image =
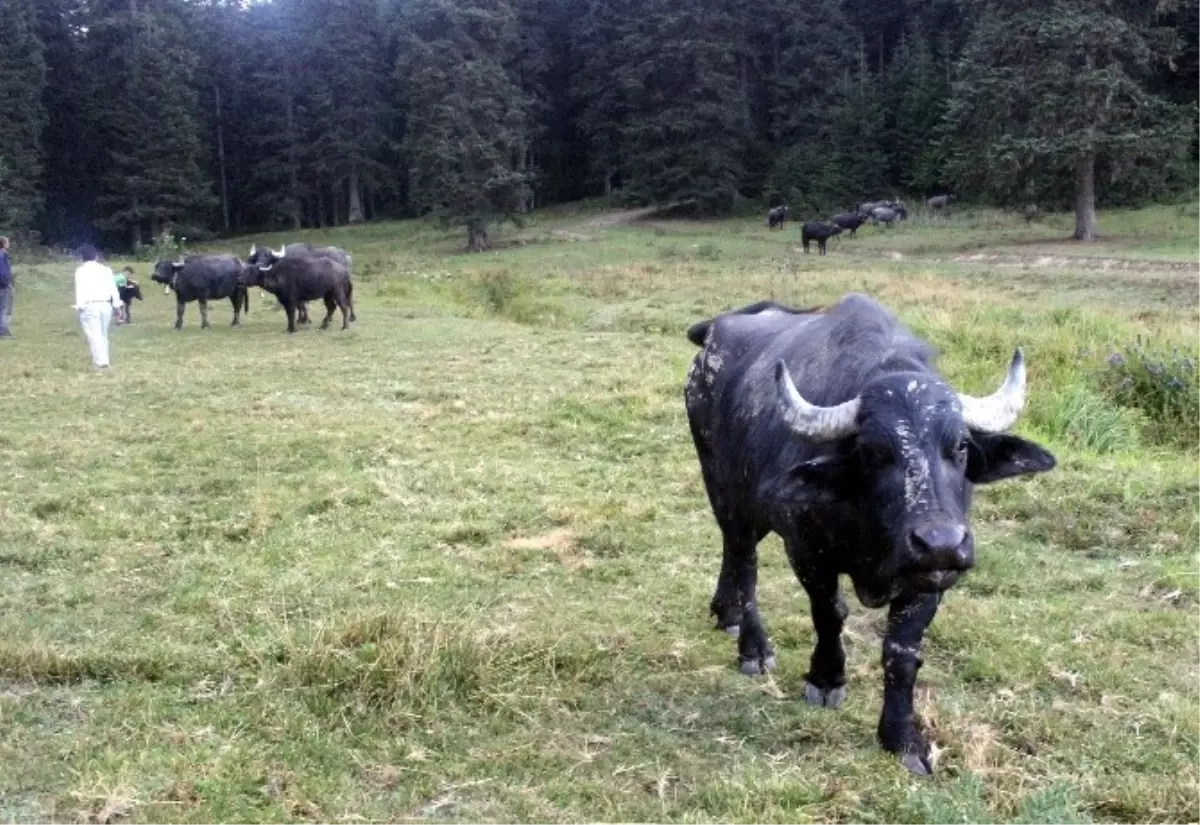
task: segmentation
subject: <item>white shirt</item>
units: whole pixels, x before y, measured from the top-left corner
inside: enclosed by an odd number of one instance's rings
[[[88,261],[80,265],[75,272],[75,307],[81,309],[86,305],[94,302],[109,303],[118,307],[122,302],[116,286],[114,273],[110,268],[96,261]]]

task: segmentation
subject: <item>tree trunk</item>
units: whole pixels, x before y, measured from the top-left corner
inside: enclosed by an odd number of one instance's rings
[[[364,219],[362,196],[362,190],[356,164],[352,164],[348,184],[349,188],[348,223],[361,223]]]
[[[468,243],[467,250],[470,252],[480,252],[485,251],[490,248],[490,243],[487,230],[486,221],[480,217],[472,217],[467,221],[468,233]]]
[[[1078,157],[1076,163],[1075,206],[1076,218],[1075,239],[1081,241],[1093,241],[1095,237],[1095,152],[1089,152]]]
[[[223,227],[226,234],[230,232],[231,227],[230,220],[230,208],[229,204],[223,135],[220,86],[218,82],[214,87],[215,91],[215,108],[217,148],[222,209]]]
[[[605,171],[604,180],[604,198],[611,198],[613,189],[612,183],[613,179],[613,170],[609,169]]]
[[[142,245],[140,220],[137,216],[139,209],[139,204],[138,197],[135,195],[132,200],[132,210],[135,216],[130,227],[130,237],[131,247],[135,250]]]
[[[316,193],[316,201],[317,223],[319,229],[324,229],[326,225],[326,219],[323,194],[322,188],[319,181],[315,187]]]
[[[301,208],[301,200],[299,188],[294,113],[294,99],[290,91],[287,98],[286,115],[286,122],[288,154],[290,201],[289,205],[294,230],[300,230],[302,223],[300,210]]]

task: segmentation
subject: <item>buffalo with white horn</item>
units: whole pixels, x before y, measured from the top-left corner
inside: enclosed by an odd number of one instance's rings
[[[913,773],[930,774],[934,761],[914,715],[913,692],[922,638],[945,592],[974,565],[975,545],[969,519],[973,486],[1054,469],[1056,459],[1039,445],[1006,432],[1016,421],[1026,401],[1025,355],[1017,348],[1002,385],[991,395],[976,397],[953,390],[934,366],[934,350],[870,297],[851,293],[827,309],[797,310],[766,301],[693,325],[687,336],[699,348],[684,389],[687,415],[709,501],[723,538],[723,560],[710,607],[719,627],[738,635],[739,667],[750,676],[764,673],[776,663],[756,595],[757,545],[771,531],[781,537],[792,567],[809,597],[817,641],[804,682],[807,702],[836,708],[845,698],[846,675],[841,633],[848,611],[838,578],[846,575],[864,606],[889,610],[883,645],[883,707],[876,735]]]
[[[174,290],[177,304],[175,329],[182,329],[185,305],[195,300],[198,304],[201,316],[201,328],[211,327],[208,318],[208,301],[227,298],[231,301],[234,312],[232,326],[239,326],[241,313],[250,311],[248,291],[241,279],[242,263],[236,256],[228,254],[212,255],[190,255],[174,261],[160,261],[156,263],[151,279],[155,282],[163,284],[165,292]]]
[[[260,250],[256,244],[252,246],[247,259],[247,266],[257,268],[266,271],[278,261],[290,256],[294,257],[306,255],[329,258],[339,263],[346,270],[348,281],[347,294],[350,310],[350,321],[356,320],[353,308],[352,256],[344,250],[336,246],[316,247],[306,242],[299,242],[281,246],[278,251],[267,247]],[[296,324],[306,325],[310,323],[306,301],[301,301],[296,308],[297,315]]]

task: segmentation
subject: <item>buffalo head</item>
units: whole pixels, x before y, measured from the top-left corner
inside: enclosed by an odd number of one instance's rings
[[[181,258],[175,261],[158,261],[151,276],[152,281],[163,284],[164,286],[164,292],[168,292],[174,285],[176,277],[185,264],[184,259]]]
[[[864,528],[883,550],[875,585],[858,581],[860,599],[875,607],[904,591],[941,591],[951,586],[974,562],[973,538],[968,521],[973,485],[1053,469],[1055,458],[1036,444],[1004,432],[1016,422],[1025,401],[1026,375],[1023,353],[1017,349],[1003,385],[991,396],[979,398],[957,393],[930,372],[892,373],[868,383],[857,397],[830,407],[812,405],[799,393],[783,361],[776,364],[775,377],[780,412],[795,437],[809,443],[836,444],[835,451],[797,465],[791,472],[791,482],[835,487],[860,502],[859,512],[872,514]]]

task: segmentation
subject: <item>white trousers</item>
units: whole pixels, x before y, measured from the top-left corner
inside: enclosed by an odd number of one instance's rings
[[[79,310],[79,318],[85,336],[87,340],[93,363],[98,367],[107,367],[109,363],[109,351],[108,332],[113,313],[113,308],[111,304],[107,303],[91,303],[87,304]]]

